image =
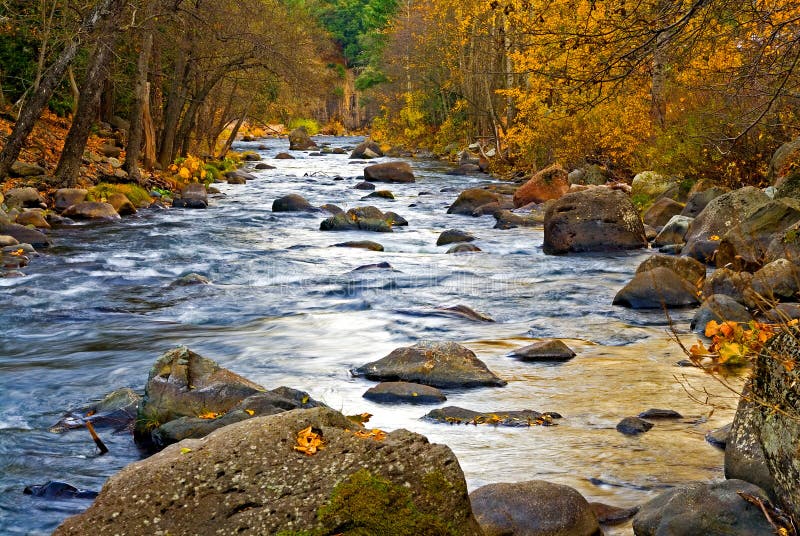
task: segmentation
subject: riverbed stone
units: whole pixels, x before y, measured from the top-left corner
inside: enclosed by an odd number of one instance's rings
[[[47,248],[51,243],[50,239],[43,233],[37,230],[29,228],[18,224],[12,223],[10,224],[0,224],[0,235],[9,236],[21,243],[31,244],[34,248]]]
[[[540,203],[552,199],[558,199],[569,191],[570,187],[567,171],[557,164],[553,164],[537,172],[526,182],[515,191],[513,198],[514,206],[518,208],[533,203]]]
[[[94,499],[98,496],[98,492],[91,490],[80,489],[68,483],[57,481],[49,481],[42,485],[28,485],[24,487],[23,494],[27,495],[31,495],[38,498],[55,500],[74,499]]]
[[[409,222],[403,217],[396,213],[392,211],[388,211],[384,213],[383,218],[387,222],[394,227],[408,226]]]
[[[290,150],[301,150],[314,149],[318,148],[317,144],[311,139],[307,130],[303,125],[291,131],[288,136],[289,140]]]
[[[378,144],[368,140],[361,143],[354,148],[349,158],[352,159],[370,159],[384,156],[383,152]]]
[[[651,408],[644,411],[639,414],[638,417],[644,419],[682,419],[683,417],[680,413],[674,410],[668,409],[655,408]]]
[[[137,213],[137,209],[125,194],[117,192],[113,192],[108,195],[107,202],[121,215],[131,215]]]
[[[400,183],[411,183],[416,181],[412,170],[409,164],[405,162],[399,161],[397,162],[389,162],[367,166],[364,170],[364,176],[367,182]]]
[[[385,357],[377,361],[368,363],[351,371],[356,376],[362,376],[374,381],[403,381],[419,383],[440,388],[459,388],[487,386],[503,386],[507,383],[498,377],[468,348],[453,342],[422,341],[411,346],[398,348]]]
[[[363,200],[376,198],[394,200],[395,198],[394,194],[390,191],[386,190],[378,190],[373,192],[361,198]]]
[[[502,199],[502,195],[480,188],[470,188],[460,193],[458,197],[448,209],[447,213],[451,214],[472,215],[475,210],[484,205],[492,203],[499,203]]]
[[[10,246],[14,246],[19,244],[18,240],[12,236],[7,235],[3,234],[0,234],[0,248],[2,248]]]
[[[200,183],[190,183],[182,188],[180,196],[176,199],[173,200],[172,207],[177,208],[204,209],[208,207],[208,201],[207,192],[204,184]]]
[[[234,424],[217,431],[203,439],[183,441],[143,461],[133,463],[110,478],[89,510],[64,522],[56,531],[55,536],[94,534],[98,535],[151,533],[155,530],[173,534],[239,534],[243,535],[309,533],[334,534],[348,527],[360,534],[451,534],[478,536],[482,534],[472,513],[464,477],[453,451],[443,445],[431,444],[422,436],[402,429],[389,433],[381,441],[355,436],[358,425],[330,408],[291,411]],[[325,447],[312,456],[295,450],[299,432],[307,428],[321,436]]]
[[[517,358],[523,361],[540,362],[562,362],[570,360],[577,354],[562,341],[557,339],[552,339],[537,342],[514,350],[508,355]]]
[[[761,536],[773,534],[773,529],[759,508],[743,499],[738,492],[744,492],[766,501],[767,497],[763,490],[750,483],[735,479],[714,483],[697,483],[667,491],[643,505],[633,521],[634,535],[639,536]]]
[[[541,227],[544,222],[544,211],[540,210],[532,211],[526,214],[518,214],[506,209],[499,209],[493,213],[496,222],[493,228],[498,229],[509,229],[521,227]]]
[[[653,246],[658,247],[675,244],[683,244],[689,227],[693,219],[682,215],[676,215],[671,218],[657,234],[653,241]]]
[[[85,201],[89,190],[77,188],[63,188],[57,190],[54,195],[55,202],[53,207],[58,211],[62,211],[72,205]]]
[[[365,190],[369,191],[371,190],[375,190],[376,186],[372,183],[364,181],[362,181],[355,185],[354,188],[360,190]]]
[[[102,202],[93,202],[85,201],[68,207],[61,215],[74,219],[103,220],[119,220],[120,216],[111,204]]]
[[[680,214],[684,207],[683,204],[667,197],[663,197],[658,199],[647,209],[643,215],[643,222],[655,228],[660,228],[667,224],[672,218]]]
[[[442,232],[439,236],[436,243],[437,246],[448,245],[454,243],[470,242],[475,240],[475,237],[471,234],[467,232],[455,229],[450,229]]]
[[[712,320],[721,323],[727,321],[742,323],[749,323],[753,318],[747,308],[730,296],[722,294],[712,294],[704,299],[703,303],[696,311],[690,324],[690,328],[697,334],[704,335],[706,325]]]
[[[99,401],[85,405],[67,412],[58,422],[49,429],[50,432],[59,433],[74,429],[83,428],[86,422],[91,422],[95,428],[112,428],[116,430],[131,430],[137,415],[137,409],[142,397],[130,388],[120,388],[106,395]]]
[[[343,213],[336,214],[324,220],[320,224],[320,230],[325,231],[347,231],[358,230],[374,232],[392,232],[391,224],[382,219],[372,218],[361,218],[348,214]]]
[[[706,280],[702,290],[704,296],[720,295],[720,294],[729,296],[741,304],[745,303],[745,293],[750,287],[752,279],[752,274],[745,272],[740,272],[732,270],[728,268],[717,268]]]
[[[651,256],[640,264],[637,268],[636,273],[642,273],[660,267],[670,269],[696,288],[702,288],[706,278],[706,266],[695,259],[687,257],[678,257],[674,256],[657,254]]]
[[[366,391],[362,397],[375,402],[384,403],[434,404],[436,404],[446,401],[446,396],[437,388],[417,383],[405,382],[382,382]]]
[[[622,419],[616,426],[616,430],[621,433],[627,435],[638,435],[646,432],[653,428],[653,424],[639,417],[631,416]]]
[[[764,308],[764,304],[776,301],[793,301],[800,290],[800,267],[785,259],[778,259],[764,266],[754,273],[750,284],[751,294],[745,293],[745,299],[749,306]]]
[[[648,271],[637,273],[632,280],[621,289],[614,298],[613,304],[638,309],[659,309],[663,307],[687,307],[699,304],[698,292],[697,288],[672,270],[664,267],[657,267]]]
[[[682,216],[693,218],[697,217],[708,204],[714,199],[730,191],[731,190],[725,187],[714,186],[703,190],[691,192],[686,204],[681,212]]]
[[[436,313],[445,316],[451,316],[465,319],[480,322],[495,322],[495,320],[488,315],[477,311],[463,304],[458,304],[458,305],[446,307],[438,307],[435,309]]]
[[[426,414],[423,419],[431,422],[451,424],[469,424],[476,425],[480,424],[513,427],[548,426],[556,425],[553,420],[562,417],[554,413],[543,413],[532,410],[515,410],[511,411],[501,410],[485,412],[479,412],[455,406],[448,406],[441,408],[435,409]]]
[[[45,217],[43,209],[26,209],[16,217],[16,223],[23,225],[31,225],[36,228],[47,229],[51,227]]]
[[[314,207],[302,196],[298,194],[289,194],[274,200],[272,206],[272,212],[316,212],[318,209]]]
[[[571,487],[539,480],[491,484],[478,488],[469,495],[475,515],[486,536],[595,536],[601,533],[596,515],[587,501],[578,491]]]
[[[384,246],[378,243],[371,241],[365,240],[360,241],[351,241],[334,244],[333,247],[342,247],[362,249],[379,252],[384,251]]]
[[[472,244],[464,243],[460,243],[454,245],[447,250],[445,254],[460,254],[481,252],[482,250],[478,247]]]
[[[12,188],[5,193],[5,204],[10,208],[37,208],[41,206],[43,201],[37,189],[32,187],[21,187],[17,188]]]
[[[631,185],[631,195],[635,197],[638,196],[644,199],[655,199],[676,186],[677,182],[673,177],[665,176],[653,171],[643,171],[634,176]]]
[[[255,171],[256,170],[267,170],[276,169],[276,167],[271,165],[264,162],[260,162],[254,166]]]
[[[545,214],[543,250],[548,254],[560,254],[572,252],[599,251],[607,251],[642,248],[647,245],[643,224],[637,211],[626,194],[619,191],[601,187],[567,194],[551,204]]]
[[[745,220],[759,208],[771,200],[759,189],[748,186],[722,195],[711,200],[708,204],[697,216],[690,226],[685,238],[684,254],[688,254],[696,242],[711,241],[711,237],[721,237],[738,224]],[[697,259],[696,255],[691,255]]]
[[[731,434],[732,423],[729,423],[718,428],[711,430],[705,434],[705,440],[710,444],[721,449],[725,450]]]
[[[225,175],[225,179],[231,184],[246,184],[247,181],[255,180],[258,178],[256,175],[252,174],[240,169],[228,171]]]

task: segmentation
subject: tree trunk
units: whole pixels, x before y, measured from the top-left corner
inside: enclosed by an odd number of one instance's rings
[[[669,36],[666,32],[662,32],[657,37],[652,59],[651,90],[651,122],[653,130],[659,130],[664,128],[666,117],[666,65],[667,57],[666,48],[669,40]]]
[[[128,173],[130,179],[137,183],[141,184],[141,175],[138,164],[143,136],[143,110],[145,103],[149,98],[147,79],[153,40],[153,36],[149,29],[144,28],[141,49],[137,63],[137,72],[134,93],[134,100],[132,106],[130,120],[130,128],[126,153],[126,159],[123,167]]]
[[[238,133],[248,114],[250,106],[252,103],[252,99],[245,108],[243,112],[237,121],[228,138],[222,148],[219,154],[218,158],[221,159],[225,158],[226,154],[230,149]]]
[[[72,92],[73,100],[71,110],[73,117],[77,110],[77,106],[80,99],[80,91],[78,85],[76,81],[72,67],[69,67],[67,71],[70,88]]]
[[[160,164],[165,170],[173,158],[176,131],[180,118],[180,114],[183,107],[185,98],[183,91],[184,83],[188,74],[188,66],[185,52],[181,49],[178,54],[174,68],[172,81],[163,116],[163,128],[158,158]]]
[[[85,35],[93,32],[100,23],[119,13],[125,5],[125,0],[102,0],[83,21],[79,30],[67,43],[55,61],[42,76],[38,88],[25,103],[4,148],[0,154],[0,180],[5,179],[12,165],[17,157],[40,115],[77,53],[82,40]]]
[[[142,111],[142,115],[144,139],[143,157],[142,159],[144,168],[148,170],[152,170],[156,162],[156,136],[153,118],[151,117],[150,96],[150,82],[146,83],[146,93],[147,97],[143,102]]]
[[[56,183],[60,184],[64,187],[76,187],[82,156],[85,149],[91,127],[96,116],[100,96],[107,74],[107,67],[112,55],[112,49],[115,37],[113,31],[109,31],[98,40],[93,56],[90,61],[89,66],[76,113],[66,139],[55,174]]]

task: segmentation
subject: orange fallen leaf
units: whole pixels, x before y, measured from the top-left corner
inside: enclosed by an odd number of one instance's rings
[[[252,416],[255,413],[254,410],[247,409],[243,410],[248,414]]]
[[[215,419],[223,414],[219,413],[208,411],[198,415],[199,418],[204,419]]]
[[[302,452],[309,456],[315,454],[324,448],[324,444],[321,431],[313,431],[315,430],[311,425],[297,433],[297,445],[294,446],[294,450]]]
[[[354,436],[363,439],[371,439],[377,441],[381,441],[385,439],[387,435],[386,432],[379,429],[373,429],[369,431],[365,430],[361,430],[354,432]]]

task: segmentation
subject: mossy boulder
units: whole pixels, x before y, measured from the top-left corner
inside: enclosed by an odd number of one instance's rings
[[[92,534],[98,535],[154,533],[189,534],[274,534],[316,536],[339,534],[370,534],[392,536],[437,535],[478,536],[482,534],[471,510],[466,484],[458,462],[449,447],[429,443],[423,436],[399,429],[380,440],[355,436],[360,426],[330,408],[292,411],[233,424],[198,440],[186,440],[140,462],[133,463],[109,479],[95,502],[83,514],[67,519],[55,532],[56,536]],[[321,437],[325,447],[310,456],[295,449],[299,432],[307,428]]]

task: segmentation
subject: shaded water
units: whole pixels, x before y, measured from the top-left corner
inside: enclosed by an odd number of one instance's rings
[[[613,296],[650,252],[552,257],[541,253],[541,229],[493,230],[494,220],[445,214],[459,190],[486,178],[446,176],[446,164],[412,160],[417,179],[415,184],[389,185],[397,200],[359,199],[368,192],[351,189],[364,166],[341,156],[312,157],[296,152],[297,160],[270,160],[278,169],[253,172],[260,178],[242,186],[218,185],[225,195],[213,198],[208,210],[143,211],[120,222],[53,231],[55,246],[25,269],[27,278],[0,280],[0,532],[7,534],[48,534],[66,517],[88,507],[86,500],[48,502],[22,495],[24,485],[60,479],[82,488],[99,489],[109,476],[140,456],[128,435],[102,434],[112,452],[99,457],[85,429],[57,436],[46,431],[64,411],[123,386],[142,390],[151,364],[163,351],[182,344],[269,388],[285,385],[309,391],[313,397],[347,413],[372,412],[370,425],[387,430],[405,427],[451,447],[458,457],[471,489],[490,482],[544,479],[577,487],[587,498],[621,506],[637,505],[670,485],[721,477],[722,453],[704,442],[704,432],[731,421],[734,399],[716,399],[718,407],[707,419],[710,409],[693,401],[684,390],[728,396],[726,389],[700,371],[673,365],[684,356],[667,336],[664,313],[635,311],[610,306]],[[448,391],[448,404],[486,411],[529,409],[561,412],[560,426],[523,429],[438,425],[419,420],[431,407],[376,405],[360,397],[373,382],[351,378],[347,370],[421,339],[454,340],[469,347],[508,383],[508,387]],[[322,215],[271,214],[274,198],[298,192],[317,205],[329,202],[348,208],[369,203],[404,216],[411,224],[390,234],[318,231]],[[525,363],[506,357],[508,352],[539,337],[562,337],[579,355],[570,362],[556,365]],[[613,429],[620,419],[652,407],[676,409],[687,418],[677,422],[658,422],[653,431],[633,439]],[[439,232],[452,227],[471,231],[483,253],[445,256],[446,247],[434,246]],[[432,308],[465,304],[498,320],[494,324],[433,315]],[[385,253],[328,247],[336,242],[366,238],[384,244]],[[190,271],[206,275],[214,284],[187,288],[170,285]],[[388,260],[396,271],[350,272],[357,266]],[[285,140],[272,140],[260,153],[268,159],[287,148]],[[321,138],[334,146],[351,146],[360,140],[349,138]],[[689,312],[677,312],[673,318],[678,328],[687,329]]]

